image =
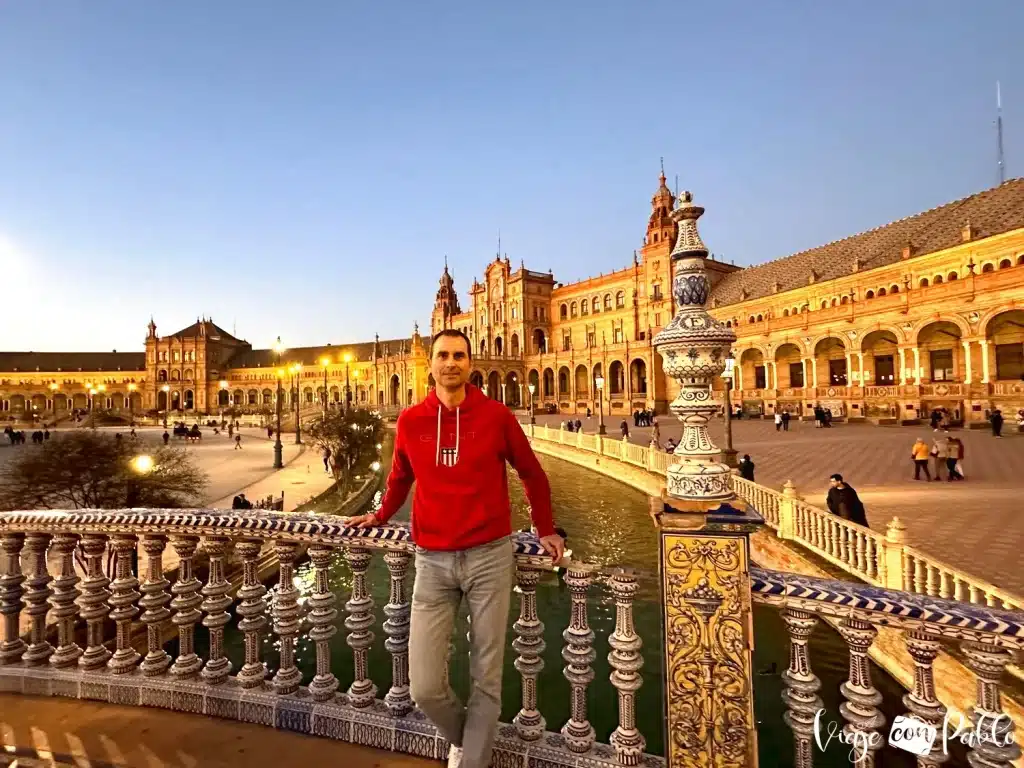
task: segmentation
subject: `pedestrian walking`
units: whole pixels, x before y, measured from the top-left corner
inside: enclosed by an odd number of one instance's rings
[[[930,481],[931,477],[928,466],[928,460],[930,453],[929,447],[925,441],[919,437],[912,447],[912,457],[915,467],[914,479],[919,481],[921,473],[923,469],[926,481]]]
[[[964,480],[961,461],[963,459],[964,451],[963,443],[956,436],[950,436],[947,441],[946,464],[949,483],[955,480]]]
[[[329,446],[325,448],[323,454],[323,461],[326,473],[330,474],[330,461],[332,454],[331,448]]]
[[[789,427],[791,415],[788,409],[783,411],[782,415],[782,419],[783,431],[789,431]]]
[[[830,489],[827,495],[827,506],[832,514],[862,526],[869,527],[864,506],[854,488],[846,483],[841,474],[833,474],[830,478]]]
[[[380,510],[349,519],[350,524],[365,528],[383,524],[400,509],[415,482],[411,519],[416,558],[408,648],[411,697],[451,744],[448,766],[484,768],[490,764],[494,736],[501,709],[501,685],[511,593],[514,582],[514,553],[505,459],[515,468],[525,486],[530,512],[541,545],[556,563],[564,555],[564,542],[554,529],[549,482],[513,412],[468,383],[471,363],[471,344],[463,332],[446,328],[433,337],[430,350],[431,370],[436,386],[423,401],[402,411],[396,427],[394,456]],[[446,655],[461,600],[468,604],[471,625],[470,656],[471,693],[465,707],[452,690],[446,676]]]
[[[776,432],[781,431],[783,425],[783,421],[781,412],[776,411],[774,417],[774,421]]]
[[[1004,423],[1004,419],[999,409],[995,409],[990,416],[990,421],[992,429],[992,433],[994,437],[1001,438],[1001,431]]]
[[[932,480],[937,481],[941,481],[941,470],[945,463],[948,440],[948,431],[942,431],[937,434],[933,441],[930,453],[932,457],[935,476]]]
[[[623,439],[629,439],[629,430],[627,420],[623,419],[620,425],[621,435]]]
[[[755,478],[754,474],[755,470],[755,465],[748,454],[744,454],[738,465],[738,468],[741,478],[749,481],[754,482]]]
[[[241,439],[241,434],[236,434],[234,439],[235,443],[234,450],[242,450]]]

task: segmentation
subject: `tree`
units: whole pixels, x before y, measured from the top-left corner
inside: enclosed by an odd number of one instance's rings
[[[322,451],[330,449],[334,476],[337,482],[339,494],[347,494],[355,476],[366,472],[379,457],[380,446],[384,436],[384,424],[379,415],[364,409],[329,409],[326,415],[319,415],[311,419],[304,427],[308,439]]]
[[[154,446],[148,451],[145,446],[101,432],[74,431],[57,435],[38,446],[25,446],[0,472],[0,510],[73,508],[182,507],[200,504],[207,479],[183,449],[167,446]]]

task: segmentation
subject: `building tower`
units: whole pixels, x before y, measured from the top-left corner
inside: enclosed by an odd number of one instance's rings
[[[448,269],[447,258],[445,258],[445,266],[439,282],[439,287],[436,294],[435,303],[431,319],[431,334],[436,333],[441,330],[451,327],[451,317],[461,314],[461,310],[453,278]]]

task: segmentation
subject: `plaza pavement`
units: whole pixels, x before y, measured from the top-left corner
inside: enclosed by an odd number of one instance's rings
[[[789,478],[807,501],[824,509],[829,475],[838,472],[856,489],[864,502],[871,528],[882,533],[893,516],[898,516],[906,526],[908,543],[957,568],[1022,596],[1024,591],[1024,435],[1017,435],[1015,423],[1005,425],[1003,438],[995,439],[989,431],[952,430],[965,444],[964,466],[967,480],[961,483],[914,481],[910,449],[918,435],[930,443],[933,435],[927,424],[915,427],[882,427],[870,424],[836,424],[830,429],[816,429],[813,422],[791,421],[789,432],[777,433],[771,420],[733,420],[734,448],[742,455],[749,452],[756,466],[755,479],[761,484],[778,489]],[[658,416],[662,445],[670,436],[678,439],[682,426],[669,415]],[[630,439],[637,444],[649,445],[651,428],[634,428],[629,419]],[[714,441],[724,447],[724,421],[715,419],[710,426]],[[537,415],[537,423],[557,427],[564,416]],[[609,436],[620,437],[620,419],[605,419]],[[582,420],[584,433],[597,432],[597,416]]]

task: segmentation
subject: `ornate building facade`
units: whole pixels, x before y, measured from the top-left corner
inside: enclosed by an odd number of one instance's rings
[[[819,403],[845,418],[906,422],[940,406],[966,422],[983,423],[994,407],[1010,414],[1024,407],[1024,180],[1010,180],[1001,186],[839,241],[761,265],[741,268],[709,258],[706,265],[712,284],[710,313],[736,330],[731,400],[752,415],[772,416],[778,409],[805,416]],[[471,284],[464,310],[447,264],[442,272],[431,315],[431,332],[453,327],[465,331],[473,348],[472,380],[490,395],[518,408],[532,400],[538,409],[573,414],[599,410],[621,415],[643,407],[663,411],[678,392],[652,345],[654,335],[675,315],[669,254],[676,238],[675,203],[663,173],[655,190],[641,247],[624,270],[564,285],[551,274],[513,266],[500,253]],[[229,334],[209,319],[199,318],[194,325],[163,337],[151,320],[143,352],[79,353],[0,353],[0,418],[99,407],[116,411],[177,411],[214,414],[222,409],[263,410],[274,403],[279,370],[283,372],[286,403],[311,408],[349,396],[355,404],[398,407],[420,401],[430,388],[427,340],[415,330],[410,338],[286,350],[281,357]]]

